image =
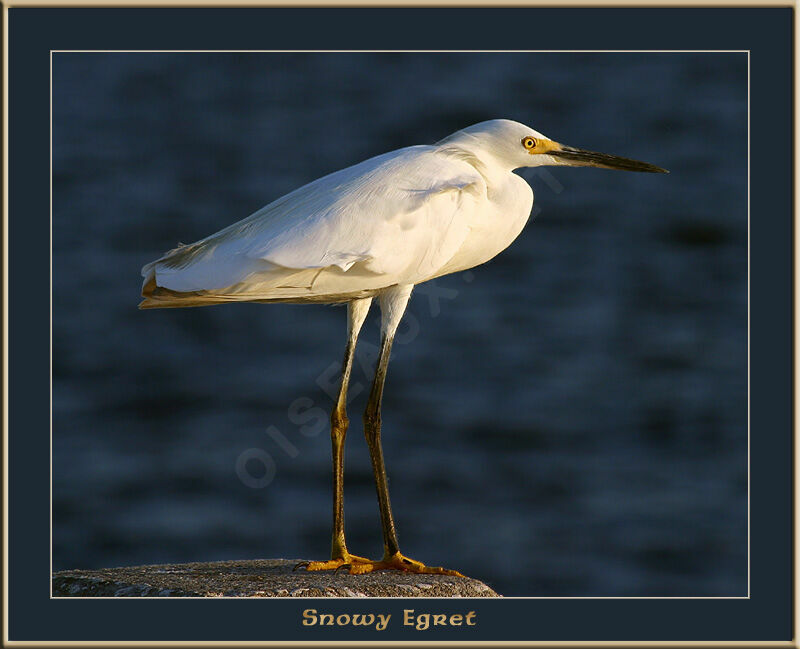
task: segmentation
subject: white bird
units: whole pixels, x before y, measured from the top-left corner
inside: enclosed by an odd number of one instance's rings
[[[334,497],[331,560],[304,562],[307,570],[345,568],[355,575],[378,569],[397,569],[422,573],[461,575],[455,571],[425,565],[401,555],[391,510],[381,443],[381,399],[394,335],[415,285],[446,274],[465,270],[489,261],[513,242],[529,219],[534,197],[529,184],[513,172],[516,168],[544,166],[588,166],[633,171],[666,173],[664,169],[642,162],[565,146],[518,122],[501,119],[482,122],[456,132],[433,145],[412,146],[378,156],[313,181],[276,200],[246,218],[195,243],[182,245],[143,267],[142,308],[186,307],[238,302],[348,303],[347,339],[339,395],[331,415]],[[374,473],[382,523],[384,556],[377,562],[349,553],[345,541],[343,506],[343,452],[348,423],[345,404],[356,341],[374,297],[379,300],[381,313],[381,350],[363,422]]]

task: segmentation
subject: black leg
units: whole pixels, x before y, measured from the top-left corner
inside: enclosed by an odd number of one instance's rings
[[[380,510],[384,545],[384,556],[382,560],[353,566],[351,573],[363,573],[383,569],[393,569],[414,572],[422,574],[437,574],[464,577],[460,572],[439,567],[431,567],[402,555],[400,551],[390,502],[381,441],[381,401],[393,339],[393,334],[386,333],[383,339],[375,377],[364,417],[365,434],[371,457]]]
[[[381,404],[383,391],[392,344],[394,336],[385,336],[382,342],[378,364],[368,403],[364,415],[364,431],[370,453],[375,480],[382,524],[385,558],[388,558],[400,552],[391,507],[381,441]]]
[[[331,412],[331,429],[333,476],[333,526],[331,550],[331,559],[346,559],[348,554],[345,541],[343,495],[344,453],[344,445],[349,422],[346,412],[346,405],[347,393],[355,346],[355,337],[348,340],[343,363],[341,386],[337,401]]]
[[[344,519],[342,509],[342,470],[344,438],[347,430],[347,419],[344,409],[347,387],[353,351],[349,345],[345,354],[342,390],[331,417],[332,429],[334,476],[334,526],[332,546],[332,560],[325,562],[305,562],[308,570],[336,569],[347,563],[349,574],[364,574],[375,570],[390,569],[408,571],[423,574],[462,576],[459,572],[438,567],[432,567],[404,556],[400,552],[390,502],[381,441],[381,404],[388,364],[395,332],[405,309],[412,289],[411,285],[399,285],[383,291],[380,298],[382,317],[382,343],[376,371],[364,417],[364,430],[371,458],[380,510],[384,547],[384,556],[381,560],[373,561],[349,554],[344,543]],[[353,336],[348,337],[353,340],[353,349],[356,341]],[[359,324],[355,329],[357,338]],[[353,302],[351,308],[360,303]],[[351,313],[351,328],[353,324],[353,317]]]
[[[369,562],[364,558],[353,555],[348,552],[345,540],[343,494],[344,454],[344,445],[349,422],[346,413],[347,395],[354,354],[359,333],[370,307],[371,297],[350,302],[348,306],[348,338],[344,356],[341,382],[338,396],[331,413],[331,429],[333,480],[333,527],[331,541],[331,561],[314,561],[300,562],[309,570],[318,570],[335,569],[344,564],[351,564],[355,562]]]

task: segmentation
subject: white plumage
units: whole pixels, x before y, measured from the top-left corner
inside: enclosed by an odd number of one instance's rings
[[[425,573],[461,575],[455,571],[425,565],[400,554],[390,505],[381,442],[381,399],[393,339],[414,285],[442,275],[481,265],[502,251],[518,236],[532,212],[533,194],[527,183],[512,171],[518,167],[546,165],[594,166],[655,173],[664,170],[638,161],[566,147],[515,121],[493,120],[471,126],[429,146],[415,146],[384,154],[318,179],[278,199],[243,220],[193,244],[178,247],[143,268],[142,308],[198,306],[238,301],[275,302],[348,302],[348,333],[339,394],[331,415],[334,486],[333,526],[330,561],[304,562],[309,571],[349,566],[350,573],[363,573],[378,569],[395,569]],[[345,543],[343,504],[343,465],[348,383],[357,339],[374,296],[378,297],[382,315],[382,343],[377,368],[364,417],[364,428],[372,463],[382,520],[384,558],[375,562],[349,553]]]
[[[458,132],[435,145],[414,146],[377,156],[314,181],[270,203],[247,218],[197,242],[173,250],[143,268],[145,300],[142,307],[179,306],[230,301],[341,301],[372,295],[389,286],[418,283],[485,262],[507,247],[520,232],[530,213],[534,195],[525,181],[510,172],[521,163],[534,162],[519,144],[519,138],[509,135],[519,147],[522,155],[506,161],[490,150],[488,135],[518,131],[547,141],[541,134],[514,122],[495,119]],[[183,304],[176,304],[180,293],[188,293]]]

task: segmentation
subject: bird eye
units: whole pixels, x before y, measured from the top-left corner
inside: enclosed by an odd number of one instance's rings
[[[535,147],[536,145],[536,141],[534,138],[530,137],[525,137],[522,142],[524,147],[527,149],[531,149]]]

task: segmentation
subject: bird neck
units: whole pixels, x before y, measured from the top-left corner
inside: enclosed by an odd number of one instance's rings
[[[462,147],[456,143],[450,144],[448,143],[439,150],[444,154],[467,163],[474,167],[484,179],[489,189],[496,187],[505,183],[509,174],[513,171],[513,167],[509,166],[490,154],[484,151],[476,152],[474,149]]]

